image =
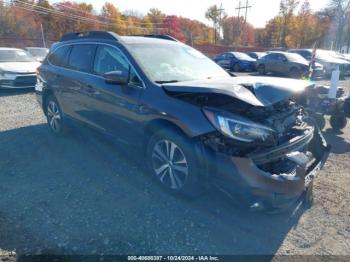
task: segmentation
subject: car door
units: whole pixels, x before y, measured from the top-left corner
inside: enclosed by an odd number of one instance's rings
[[[123,53],[117,47],[102,44],[98,46],[93,65],[94,80],[90,84],[86,93],[90,102],[89,101],[88,107],[90,122],[92,122],[105,132],[123,142],[131,144],[139,144],[141,136],[137,127],[136,123],[139,118],[139,99],[141,94],[144,89],[144,85],[134,68]],[[125,85],[110,83],[105,81],[104,74],[116,71],[129,76],[129,83]],[[92,91],[89,91],[91,87]]]
[[[276,55],[276,54],[271,53],[273,54],[267,54],[269,55],[265,56],[264,61],[265,59],[265,66],[266,72],[270,72],[274,73],[275,71]]]
[[[276,58],[275,68],[275,72],[279,74],[288,74],[289,72],[289,65],[288,60],[286,56],[282,54],[275,54],[277,55]]]
[[[233,55],[228,53],[224,53],[221,57],[220,62],[218,64],[224,68],[226,69],[230,69],[231,68]]]
[[[70,117],[95,127],[99,128],[91,119],[91,114],[94,114],[90,110],[89,104],[92,103],[90,95],[94,92],[92,85],[94,81],[94,76],[91,72],[97,46],[96,44],[82,43],[78,43],[72,45],[66,64],[62,66],[59,79],[58,79],[60,87],[57,91],[56,94],[64,112],[66,114]]]

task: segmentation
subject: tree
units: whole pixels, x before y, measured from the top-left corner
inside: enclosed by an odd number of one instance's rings
[[[154,26],[149,16],[148,17],[147,15],[143,17],[142,20],[143,27],[145,28],[146,33],[151,34],[152,34],[154,30]]]
[[[217,39],[217,33],[220,26],[221,18],[221,12],[217,5],[213,5],[208,8],[205,14],[206,19],[213,22],[214,34],[214,42],[216,45]]]
[[[162,13],[159,9],[155,8],[151,8],[147,14],[152,23],[154,28],[160,28],[163,22],[164,17],[165,19],[165,14]]]
[[[109,23],[107,30],[115,32],[123,36],[126,32],[126,26],[121,14],[119,11],[112,3],[106,2],[102,8],[101,13],[101,18],[105,21],[103,22]]]
[[[163,21],[162,28],[162,33],[167,34],[179,40],[180,41],[184,41],[185,38],[180,29],[180,25],[179,20],[177,16],[166,16]]]
[[[329,7],[334,10],[335,15],[337,22],[337,27],[335,41],[335,46],[338,50],[341,46],[342,42],[342,37],[344,30],[345,24],[349,17],[350,5],[350,0],[330,0]]]
[[[285,39],[288,34],[290,30],[290,25],[291,19],[295,10],[298,6],[300,1],[296,0],[281,0],[280,5],[280,15],[282,18],[282,24],[280,30],[280,45],[284,47],[286,47],[286,39]]]

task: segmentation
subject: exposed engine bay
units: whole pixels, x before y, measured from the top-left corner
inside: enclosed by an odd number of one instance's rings
[[[234,113],[270,127],[274,130],[276,135],[273,140],[262,143],[256,143],[250,144],[242,143],[226,138],[218,132],[204,136],[202,139],[215,150],[227,153],[231,155],[244,155],[254,151],[258,151],[262,148],[275,147],[288,141],[294,137],[301,135],[313,129],[313,123],[303,105],[297,104],[294,100],[300,100],[300,97],[294,98],[290,98],[267,107],[252,106],[238,99],[224,95],[218,94],[203,94],[181,93],[172,94],[177,98],[202,107],[214,107],[224,111]]]

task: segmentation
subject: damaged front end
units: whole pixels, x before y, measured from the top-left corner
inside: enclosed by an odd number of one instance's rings
[[[256,84],[249,84],[241,84],[255,96],[261,104],[250,104],[236,96],[232,97],[225,94],[199,93],[180,93],[172,94],[181,99],[201,106],[207,118],[217,131],[200,137],[210,158],[210,167],[215,176],[215,183],[220,189],[244,202],[253,209],[284,209],[292,206],[302,198],[312,186],[313,181],[327,160],[331,148],[326,142],[314,119],[304,110],[304,106],[307,102],[306,92],[299,92],[288,96],[285,89],[276,90],[274,86],[265,84],[260,86],[260,90],[256,89]],[[270,95],[275,92],[275,96]]]
[[[270,134],[264,135],[260,130],[261,139],[251,140],[249,142],[239,141],[227,137],[220,132],[201,137],[203,142],[213,153],[216,165],[217,181],[218,185],[228,193],[241,193],[242,198],[248,202],[247,204],[253,208],[265,208],[272,209],[289,207],[299,200],[301,196],[308,188],[324,164],[329,155],[330,149],[323,137],[314,119],[310,117],[304,109],[290,100],[286,100],[283,106],[279,104],[270,108],[270,114],[264,110],[251,109],[256,112],[251,118],[259,119],[259,123],[270,128]],[[239,132],[240,127],[234,125],[232,133]],[[251,111],[247,110],[244,115],[251,115]],[[227,185],[238,185],[241,187],[233,187]]]

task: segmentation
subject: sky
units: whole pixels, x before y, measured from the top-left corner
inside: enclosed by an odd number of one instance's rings
[[[205,19],[205,12],[209,6],[216,4],[220,6],[221,2],[226,13],[230,16],[238,14],[238,11],[234,9],[239,6],[239,0],[160,0],[76,0],[76,2],[84,2],[91,3],[94,7],[95,10],[99,12],[106,1],[113,3],[121,12],[132,9],[137,11],[142,14],[146,14],[150,8],[156,7],[164,13],[168,15],[176,15],[198,20],[203,22],[209,25],[209,21]],[[251,23],[255,27],[265,27],[266,22],[278,14],[280,0],[249,0],[249,5],[252,6],[248,11],[247,21]],[[316,11],[321,9],[326,6],[329,0],[309,0],[312,9]],[[60,2],[60,0],[49,0],[51,3]],[[241,0],[243,6],[247,0]],[[241,10],[241,14],[245,11]]]

